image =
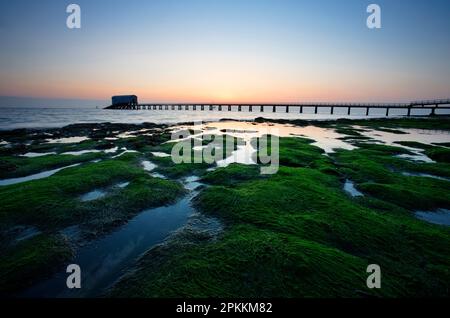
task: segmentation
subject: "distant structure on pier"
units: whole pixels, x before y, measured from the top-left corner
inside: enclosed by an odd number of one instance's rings
[[[138,97],[135,95],[121,95],[119,96],[113,96],[112,99],[112,104],[107,108],[116,109],[131,109],[135,108],[138,104]]]

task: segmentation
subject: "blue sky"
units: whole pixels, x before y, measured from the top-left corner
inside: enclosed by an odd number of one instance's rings
[[[299,0],[77,0],[69,1],[45,0],[35,1],[2,1],[0,13],[0,35],[2,43],[0,54],[0,96],[23,96],[39,98],[108,100],[111,95],[133,93],[146,101],[266,101],[399,101],[430,98],[446,98],[450,93],[450,1],[440,0],[420,1],[392,0],[388,1],[338,0],[303,1]],[[66,26],[66,6],[71,3],[80,4],[82,12],[82,29],[70,31]],[[382,9],[382,30],[369,30],[366,26],[366,7],[371,3],[378,3]]]

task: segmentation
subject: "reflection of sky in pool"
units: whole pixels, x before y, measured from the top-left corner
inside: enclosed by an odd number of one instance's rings
[[[213,134],[218,135],[229,135],[240,138],[245,141],[245,145],[238,146],[237,150],[233,152],[231,156],[216,163],[220,167],[224,167],[232,163],[251,164],[256,164],[252,158],[256,151],[250,143],[252,139],[268,134],[272,134],[281,137],[297,137],[308,138],[314,140],[314,145],[324,150],[326,154],[332,153],[337,149],[344,149],[351,150],[357,148],[349,142],[339,139],[347,135],[337,133],[335,129],[312,126],[299,127],[287,124],[269,123],[241,122],[239,121],[223,121],[219,122],[206,123],[200,126],[177,126],[173,128],[173,131],[190,128],[201,129],[203,132],[190,135],[196,137]],[[355,126],[362,135],[374,139],[370,141],[405,148],[413,154],[398,155],[399,158],[410,160],[425,162],[435,162],[424,154],[422,149],[418,149],[399,145],[394,142],[401,141],[415,141],[427,144],[450,142],[450,132],[439,130],[400,129],[407,134],[398,134]],[[202,150],[205,146],[200,146],[193,150]]]
[[[440,225],[450,226],[450,210],[446,209],[439,209],[436,211],[419,211],[415,213],[416,217],[427,222]]]

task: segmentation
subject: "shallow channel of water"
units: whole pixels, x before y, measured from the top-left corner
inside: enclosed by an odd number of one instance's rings
[[[348,193],[350,196],[355,197],[363,196],[363,193],[362,193],[356,189],[356,188],[353,181],[347,179],[344,185],[344,191]]]
[[[81,163],[71,165],[67,166],[56,169],[46,171],[31,175],[28,176],[15,178],[7,179],[0,180],[0,186],[4,186],[11,185],[28,181],[41,179],[46,178],[64,169],[70,168],[72,167],[79,166]]]
[[[435,211],[417,211],[415,214],[417,218],[430,223],[447,226],[450,226],[450,210],[446,209],[439,209]]]
[[[136,263],[137,259],[152,247],[163,242],[170,234],[184,226],[195,211],[191,204],[191,199],[198,193],[194,190],[176,203],[166,206],[146,210],[140,213],[123,226],[114,232],[81,248],[73,259],[62,267],[60,271],[50,279],[36,285],[25,291],[21,296],[26,297],[52,298],[93,297],[100,296],[107,288],[111,286],[131,267]],[[81,289],[67,289],[66,284],[67,274],[65,270],[68,264],[78,264],[81,269]],[[182,180],[186,189],[194,189],[201,185],[195,176]]]

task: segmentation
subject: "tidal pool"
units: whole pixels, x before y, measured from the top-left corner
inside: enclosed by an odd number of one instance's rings
[[[151,152],[152,155],[156,157],[169,157],[172,155],[162,152]]]
[[[61,153],[59,154],[62,155],[68,155],[79,156],[90,153],[100,153],[102,152],[108,154],[117,152],[119,149],[118,147],[114,147],[112,148],[103,150],[91,149],[76,151],[69,151]],[[20,156],[25,157],[32,158],[45,156],[50,155],[55,155],[58,153],[54,152],[49,152],[41,153],[33,152],[29,152],[22,155]]]
[[[93,190],[81,196],[80,199],[83,202],[93,201],[101,198],[107,195],[107,191],[103,190]]]
[[[64,169],[79,166],[81,163],[71,165],[67,166],[56,169],[46,171],[23,177],[6,179],[0,180],[0,186],[5,186],[24,182],[41,179],[46,178]]]
[[[287,124],[267,123],[239,122],[233,121],[224,121],[206,124],[206,128],[211,127],[207,131],[208,134],[213,134],[222,135],[227,134],[244,140],[248,144],[251,139],[260,137],[267,134],[272,134],[281,137],[294,137],[299,136],[311,139],[315,141],[313,144],[321,148],[327,153],[333,153],[335,149],[339,148],[351,150],[356,148],[356,147],[347,142],[337,139],[346,136],[335,132],[335,129],[312,126],[301,127]]]
[[[138,151],[133,150],[129,150],[126,148],[122,148],[119,150],[123,151],[117,155],[113,156],[112,158],[114,159],[120,157],[125,154],[128,153],[138,153]]]
[[[246,144],[242,146],[238,146],[236,150],[232,152],[230,156],[222,160],[217,161],[216,163],[218,167],[225,167],[233,163],[238,163],[248,165],[253,165],[257,164],[253,159],[253,155],[256,154],[256,151],[250,143],[250,141],[246,141]]]
[[[395,157],[402,159],[410,160],[419,162],[430,163],[435,163],[435,161],[431,159],[427,156],[426,155],[419,152],[417,152],[413,154],[404,154],[396,155]]]
[[[101,152],[100,150],[90,149],[92,150],[88,150],[72,151],[62,153],[62,155],[67,155],[80,156],[84,154],[93,153],[97,153]]]
[[[200,178],[197,176],[191,176],[183,179],[182,178],[182,182],[185,188],[191,191],[193,191],[199,187],[203,184],[199,182]]]
[[[117,135],[116,136],[117,139],[121,139],[134,138],[144,135],[148,136],[152,136],[154,134],[150,133],[146,133],[144,132],[152,131],[152,129],[140,129],[142,130],[133,131],[129,131],[121,133]]]
[[[131,183],[129,182],[122,182],[124,183],[120,183],[116,185],[117,187],[121,188],[125,188]]]
[[[50,155],[54,155],[57,153],[55,152],[38,153],[34,152],[29,152],[27,153],[26,153],[20,156],[30,158],[32,158],[45,156]]]
[[[366,130],[360,134],[372,138],[376,141],[390,146],[401,147],[410,151],[413,154],[406,154],[398,155],[397,157],[425,163],[432,163],[436,162],[424,154],[424,149],[420,149],[409,146],[400,145],[398,142],[418,142],[423,144],[430,145],[449,142],[450,138],[450,134],[448,131],[438,130],[414,129],[395,129],[404,133],[400,134],[372,129],[365,129],[365,127],[357,126],[354,127]]]
[[[257,151],[253,146],[251,141],[255,138],[259,138],[265,135],[270,134],[282,137],[302,137],[309,138],[315,141],[313,144],[323,149],[327,153],[333,153],[334,149],[341,148],[351,150],[357,148],[348,142],[337,139],[346,136],[335,132],[333,129],[311,126],[302,127],[290,125],[273,123],[260,123],[232,121],[222,121],[220,122],[206,123],[200,127],[192,126],[177,126],[173,128],[173,131],[201,128],[198,133],[190,135],[189,138],[196,137],[200,137],[204,135],[220,135],[218,136],[229,135],[241,139],[243,144],[238,146],[228,157],[216,163],[218,167],[225,167],[233,163],[252,165],[256,164],[254,157]],[[194,150],[200,150],[206,147],[204,145],[199,147],[194,147]]]
[[[357,190],[355,186],[353,181],[347,179],[344,185],[344,191],[348,193],[350,196],[355,197],[364,196],[364,194]]]
[[[198,192],[192,191],[185,197],[173,204],[166,206],[144,210],[116,231],[79,249],[73,259],[62,267],[59,272],[49,279],[30,288],[20,295],[21,297],[42,298],[54,298],[93,297],[100,296],[134,265],[140,256],[154,246],[161,243],[172,233],[187,224],[189,219],[195,211],[191,204],[191,200]],[[67,289],[66,284],[67,275],[66,266],[70,264],[78,264],[81,269],[81,289]],[[183,183],[187,189],[195,188],[200,185],[195,177],[183,179]]]
[[[39,229],[33,226],[26,226],[21,225],[11,228],[7,233],[11,233],[14,238],[14,242],[16,243],[27,240],[42,233]]]
[[[155,172],[154,172],[150,174],[152,177],[157,178],[163,179],[167,179],[167,177],[159,173]]]
[[[142,165],[144,170],[149,172],[153,170],[157,167],[157,165],[147,160],[141,162]]]
[[[414,214],[417,218],[430,223],[447,226],[450,226],[450,210],[446,209],[439,209],[435,211],[418,211]]]
[[[361,134],[368,137],[378,140],[388,145],[396,146],[401,147],[405,147],[395,143],[397,142],[406,141],[413,142],[417,142],[429,145],[431,145],[434,143],[444,143],[449,142],[450,136],[450,132],[441,130],[415,129],[395,129],[404,133],[398,134],[390,132],[382,131],[374,129],[368,129],[362,126],[355,126],[355,128],[361,129],[365,130]],[[415,149],[410,147],[405,148],[411,149]]]
[[[77,137],[69,137],[54,139],[46,139],[47,143],[56,143],[60,144],[73,143],[79,143],[83,141],[89,140],[90,138],[83,136],[79,136]]]
[[[79,156],[84,154],[93,153],[100,153],[102,152],[108,154],[117,152],[119,148],[117,147],[113,147],[113,148],[102,150],[92,149],[76,151],[72,151],[61,153],[63,155],[70,155]]]
[[[352,150],[358,148],[350,142],[342,138],[350,136],[336,132],[334,128],[326,128],[314,126],[306,126],[302,127],[289,124],[269,123],[260,123],[240,121],[222,121],[206,123],[200,126],[175,126],[172,131],[195,129],[199,128],[199,132],[192,134],[188,138],[199,137],[206,135],[228,135],[242,139],[245,145],[240,145],[229,157],[216,163],[220,167],[224,167],[232,163],[251,164],[255,164],[253,156],[256,152],[251,143],[252,138],[258,138],[267,134],[272,134],[281,137],[297,137],[308,138],[315,141],[312,144],[324,150],[325,154],[331,154],[337,149]],[[434,163],[434,161],[424,154],[424,150],[400,145],[395,143],[401,141],[415,141],[426,144],[441,143],[449,142],[450,138],[450,133],[442,130],[399,129],[403,134],[398,134],[355,125],[349,127],[357,129],[361,135],[370,138],[372,142],[405,148],[413,154],[401,154],[396,157],[403,159],[429,163]],[[206,147],[204,146],[194,148],[194,150],[200,150]]]
[[[115,188],[120,188],[122,189],[127,187],[130,183],[131,182],[123,182],[116,184],[107,188],[100,189],[96,189],[84,194],[79,199],[83,202],[93,201],[104,197]]]
[[[405,176],[420,177],[424,177],[437,179],[439,180],[450,181],[450,178],[443,177],[429,174],[421,173],[401,172],[403,173],[401,174]]]

